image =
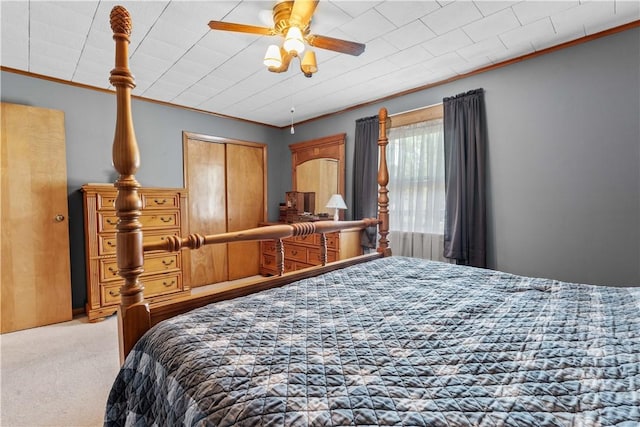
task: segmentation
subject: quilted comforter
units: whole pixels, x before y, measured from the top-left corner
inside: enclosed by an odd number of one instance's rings
[[[129,355],[112,388],[106,408],[105,425],[172,426],[180,425],[297,426],[394,425],[424,426],[636,426],[640,424],[640,288],[615,288],[566,283],[402,257],[390,257],[351,267],[275,289],[211,305],[158,324],[141,339]]]

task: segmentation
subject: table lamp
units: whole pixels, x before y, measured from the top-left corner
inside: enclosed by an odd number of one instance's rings
[[[338,210],[341,209],[347,209],[347,207],[341,195],[342,194],[333,194],[326,205],[326,208],[332,208],[335,210],[333,219],[334,221],[338,221]]]

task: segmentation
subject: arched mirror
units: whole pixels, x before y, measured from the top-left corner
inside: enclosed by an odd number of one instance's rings
[[[312,214],[329,213],[325,207],[330,197],[334,194],[341,194],[344,199],[345,191],[345,168],[344,164],[345,150],[345,134],[343,133],[289,145],[292,155],[292,185],[294,191],[315,193],[315,210]],[[344,213],[340,211],[340,218],[344,218]]]

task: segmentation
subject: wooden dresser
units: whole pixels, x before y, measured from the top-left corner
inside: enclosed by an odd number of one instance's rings
[[[285,273],[321,264],[321,234],[312,234],[304,236],[299,236],[283,239],[284,253],[284,263]],[[342,260],[363,254],[360,236],[362,230],[354,229],[326,234],[327,246],[327,262]],[[278,275],[276,257],[276,241],[261,241],[260,246],[260,275]]]
[[[84,209],[85,241],[87,284],[87,293],[86,314],[91,322],[99,321],[116,312],[120,301],[120,287],[123,281],[118,274],[116,255],[116,227],[117,219],[114,206],[116,191],[112,184],[88,184],[82,186]],[[141,188],[139,192],[142,204],[142,212],[140,220],[143,226],[143,242],[158,240],[168,235],[185,236],[186,220],[184,209],[186,202],[186,190],[171,188]],[[140,278],[145,288],[144,295],[149,302],[168,299],[189,293],[189,283],[183,272],[183,256],[181,252],[148,252],[144,258],[144,271]]]

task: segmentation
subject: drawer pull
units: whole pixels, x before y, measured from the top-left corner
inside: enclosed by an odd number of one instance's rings
[[[116,246],[115,243],[111,242],[113,241],[107,240],[106,243],[106,245],[110,247],[114,247]]]
[[[171,259],[167,261],[168,260],[163,259],[162,261],[163,265],[168,266],[172,265],[175,261],[174,259]]]
[[[170,287],[176,284],[175,280],[172,280],[172,281],[168,283],[165,281],[163,281],[163,286],[168,287]]]
[[[113,268],[113,267],[109,266],[111,267],[108,267],[108,269],[113,275],[117,275],[118,274],[118,270]]]
[[[160,220],[163,222],[167,223],[172,221],[172,217],[164,218],[166,217],[160,217]]]
[[[158,199],[154,199],[154,203],[158,205],[162,205],[166,203],[168,201],[165,199],[160,200]]]
[[[110,289],[109,294],[113,297],[115,297],[120,296],[120,292],[119,291],[111,290]]]
[[[117,220],[113,220],[110,218],[106,218],[106,220],[105,220],[108,224],[112,225],[116,225],[117,224]]]
[[[292,250],[291,252],[293,256],[294,254],[294,256],[298,254],[297,250]]]

